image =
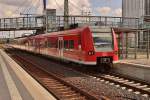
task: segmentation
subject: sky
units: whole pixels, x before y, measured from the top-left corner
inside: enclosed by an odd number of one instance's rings
[[[90,12],[91,15],[102,16],[122,16],[122,0],[69,0],[69,14],[72,15],[85,15],[89,14],[86,12]],[[43,10],[43,5],[42,0],[0,0],[0,18],[11,17],[16,17],[23,16],[19,14],[21,13],[28,14],[26,13],[35,14],[42,14]],[[64,0],[47,0],[47,8],[50,9],[56,9],[57,13],[57,15],[62,15],[63,13],[63,8]],[[9,32],[0,32],[0,37],[5,37],[6,39],[9,35]],[[20,32],[16,32],[17,34],[21,36],[22,33]],[[11,36],[13,37],[13,32],[11,32],[12,34]]]
[[[91,6],[95,15],[110,16],[122,16],[122,0],[90,0]]]
[[[91,15],[106,16],[120,16],[122,15],[122,11],[121,7],[122,3],[122,0],[69,0],[69,3],[70,15],[77,15],[86,14],[86,12],[90,12]],[[29,13],[38,14],[42,14],[42,0],[0,0],[0,17],[11,17],[20,16],[20,13]],[[57,13],[58,15],[63,14],[63,6],[64,0],[47,0],[47,8],[56,9],[57,9]],[[82,13],[83,12],[85,13]]]

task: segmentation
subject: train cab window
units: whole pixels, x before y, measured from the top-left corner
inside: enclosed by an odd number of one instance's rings
[[[106,32],[108,33],[93,33],[94,46],[97,52],[98,51],[112,51],[113,49],[113,42],[112,33],[110,32]]]
[[[68,47],[68,40],[65,40],[64,43],[64,48],[67,49]]]
[[[74,40],[70,40],[69,43],[69,49],[74,49]]]

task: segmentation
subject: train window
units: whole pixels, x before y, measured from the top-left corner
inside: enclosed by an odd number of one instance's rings
[[[47,47],[51,47],[51,44],[49,40],[47,43]]]
[[[57,41],[48,41],[47,43],[47,47],[50,48],[57,48]]]
[[[33,46],[33,42],[31,41],[29,41],[29,46]]]
[[[69,49],[74,49],[74,40],[70,40],[69,43]]]
[[[68,47],[68,40],[65,40],[64,43],[64,48],[67,49]]]
[[[44,47],[48,48],[47,47],[48,42],[46,41],[45,40]]]

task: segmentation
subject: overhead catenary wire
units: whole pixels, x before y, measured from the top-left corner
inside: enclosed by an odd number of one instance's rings
[[[61,5],[56,1],[58,0],[55,0],[56,6],[59,6],[57,7],[61,10],[62,9],[63,10],[65,8],[61,7]]]
[[[17,9],[12,12],[12,14],[16,13],[14,14],[23,12],[26,13],[32,13],[37,10],[40,6],[39,7],[40,3],[40,0],[30,0],[31,2],[25,0],[19,5],[21,6],[17,7]],[[70,0],[69,1],[69,5],[70,5],[75,8],[82,12],[84,10],[82,9],[72,1]],[[59,9],[63,11],[64,7],[63,9],[62,5],[59,4],[57,0],[55,0],[56,6],[58,6]]]
[[[26,7],[28,8],[23,11],[23,12],[28,13],[32,8],[34,4],[34,1],[32,0],[29,6],[30,7]]]
[[[70,5],[76,9],[77,9],[82,12],[82,9],[75,4],[69,0],[69,5]],[[60,10],[64,11],[64,8],[56,1],[58,0],[55,0],[56,5]]]
[[[71,1],[68,2],[74,7],[81,11],[82,11],[82,9],[74,3]]]
[[[21,6],[22,7],[24,7],[28,2],[25,0],[23,1],[25,2],[22,2],[13,12],[12,10],[12,14],[16,13],[14,14],[19,13],[20,13]]]
[[[38,0],[35,2],[35,6],[33,3],[31,6],[27,11],[28,15],[30,13],[32,13],[37,10],[40,6],[39,7],[40,3],[40,0]]]
[[[90,14],[91,16],[91,11],[90,10],[86,11],[83,10],[85,9],[81,9],[84,7],[80,7],[70,0],[69,3],[70,5],[71,3],[71,6],[79,10],[83,16],[84,13],[89,16]]]

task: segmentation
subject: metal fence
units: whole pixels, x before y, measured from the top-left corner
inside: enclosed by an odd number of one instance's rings
[[[119,55],[120,59],[142,59],[149,58],[150,54],[149,52],[150,48],[150,34],[149,30],[145,31],[147,30],[137,30],[137,31],[125,33],[118,34],[118,39],[119,51]]]
[[[85,24],[92,26],[104,26],[117,27],[132,28],[138,28],[139,23],[139,19],[137,18],[129,18],[119,17],[103,16],[69,16],[68,19],[69,24],[72,25],[72,24],[87,25]],[[63,26],[64,24],[64,16],[57,16],[56,20],[57,26]]]
[[[0,31],[5,31],[20,30],[26,30],[30,29],[33,30],[37,28],[40,28],[44,26],[43,20],[43,16],[37,16],[39,17],[35,16],[37,17],[23,17],[9,18],[4,18],[0,19]]]
[[[48,27],[46,28],[52,31],[57,31],[59,28],[64,26],[64,16],[56,16],[56,18],[49,16],[30,16],[28,17],[24,17],[8,18],[4,18],[0,19],[0,29],[1,31],[22,30],[29,30],[27,29],[33,30],[39,28],[41,28]],[[116,27],[133,28],[138,28],[139,23],[139,19],[137,18],[126,18],[120,17],[102,16],[69,16],[67,17],[68,21],[68,24],[71,26],[77,25],[80,26],[86,25],[95,26],[105,26]]]

